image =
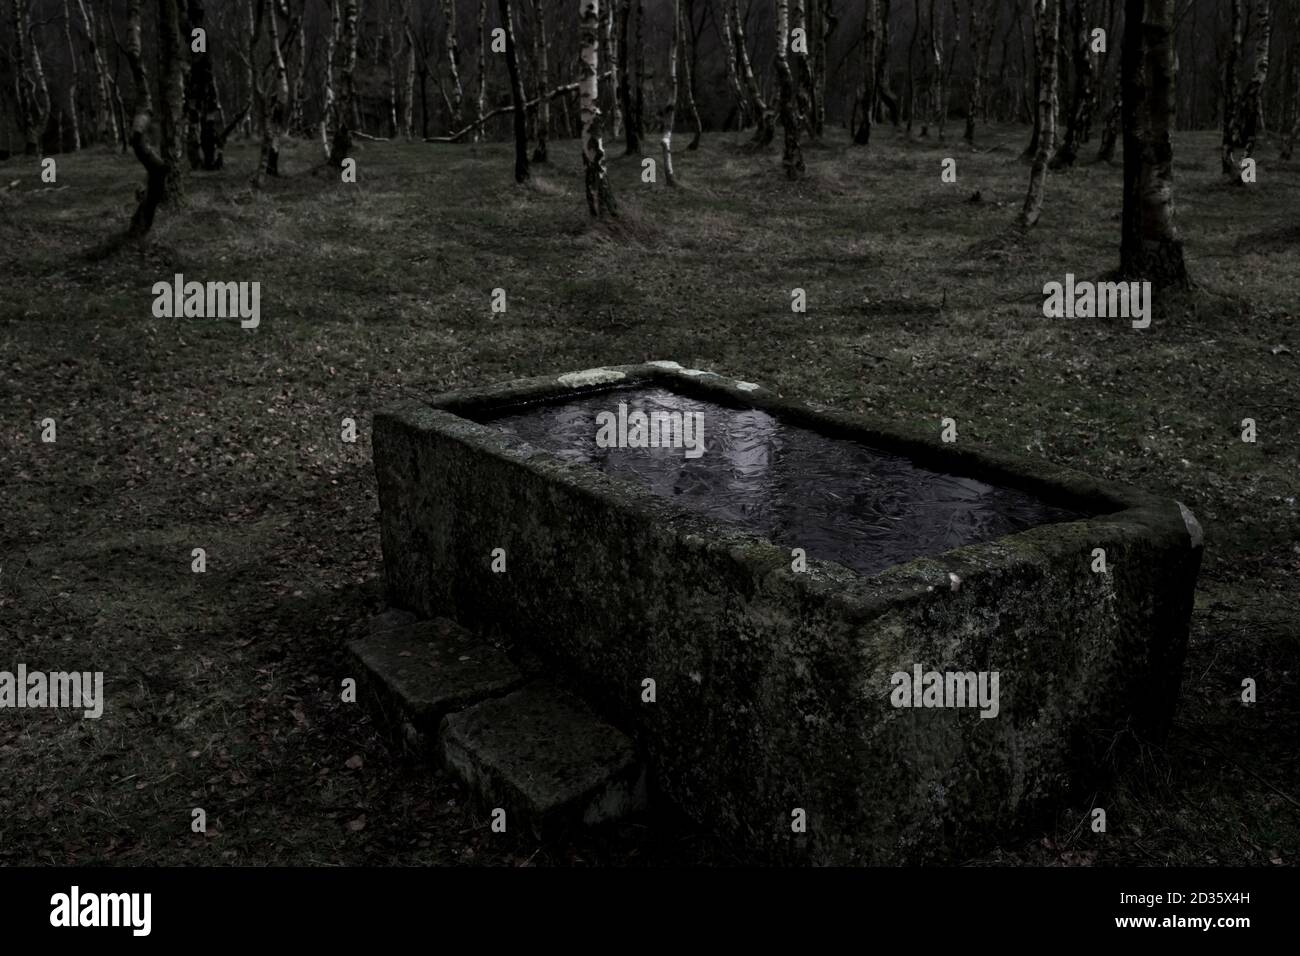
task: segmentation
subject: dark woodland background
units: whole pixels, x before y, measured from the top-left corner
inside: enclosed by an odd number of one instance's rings
[[[345,645],[385,603],[368,421],[375,409],[413,395],[623,362],[670,358],[910,428],[956,416],[962,440],[1048,460],[1185,501],[1205,525],[1206,545],[1175,732],[1091,793],[973,864],[1294,864],[1300,849],[1300,626],[1296,332],[1300,280],[1300,1],[1280,0],[622,0],[581,29],[579,0],[0,0],[0,665],[106,671],[107,704],[101,721],[33,710],[0,716],[0,863],[611,864],[730,861],[705,832],[669,817],[543,844],[491,835],[449,777],[406,764],[357,708],[338,701]],[[1044,320],[1042,284],[1118,271],[1161,288],[1151,328],[1102,319]],[[152,285],[178,272],[188,279],[261,282],[261,323],[152,317]],[[583,36],[596,51],[604,162],[582,134]],[[810,31],[809,52],[777,56],[781,21]],[[479,55],[508,13],[512,51]],[[1091,807],[1107,808],[1108,833],[1090,832]],[[194,806],[207,809],[208,834],[189,831]],[[344,416],[361,425],[356,444],[339,441]],[[207,549],[208,572],[190,573],[193,547]],[[1259,684],[1258,704],[1240,702],[1244,677]],[[807,314],[789,310],[794,287],[807,290]],[[200,22],[208,35],[203,54],[186,39]],[[57,443],[39,440],[45,417],[58,422]],[[1106,28],[1106,52],[1091,51],[1091,28]],[[507,312],[489,310],[495,287],[507,290]],[[1258,442],[1240,440],[1245,417],[1257,420]],[[642,156],[657,160],[656,181],[644,181]],[[598,165],[616,209],[590,178]],[[672,185],[661,139],[671,128]]]

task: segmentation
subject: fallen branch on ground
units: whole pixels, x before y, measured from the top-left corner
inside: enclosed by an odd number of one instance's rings
[[[513,113],[515,107],[511,104],[491,110],[478,120],[461,130],[448,136],[432,137],[426,137],[423,142],[430,143],[445,143],[456,142],[483,125],[489,120],[501,115]],[[547,95],[546,99],[554,99],[567,93],[575,92],[580,88],[581,80],[556,87]],[[541,102],[541,97],[536,97],[524,103],[525,109],[532,109]],[[597,79],[602,79],[611,76],[608,70]]]

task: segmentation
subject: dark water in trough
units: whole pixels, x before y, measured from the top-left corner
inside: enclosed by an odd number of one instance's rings
[[[566,403],[540,404],[477,417],[563,459],[590,465],[613,476],[636,481],[685,508],[762,535],[780,546],[804,548],[809,557],[832,560],[869,575],[912,559],[994,539],[1041,524],[1080,519],[1083,514],[1044,503],[1027,493],[917,467],[904,458],[783,422],[760,410],[730,408],[657,388],[594,393]],[[623,402],[628,414],[660,412],[703,415],[703,452],[690,458],[682,447],[599,447],[597,440],[599,414],[617,419]],[[678,431],[682,443],[697,449],[694,433]]]

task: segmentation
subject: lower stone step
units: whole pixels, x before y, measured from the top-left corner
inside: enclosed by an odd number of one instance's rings
[[[440,735],[445,764],[467,783],[484,813],[505,809],[507,833],[522,829],[539,838],[578,824],[594,824],[619,819],[646,806],[645,769],[630,738],[601,720],[579,699],[540,679],[503,697],[487,700],[444,718]]]
[[[501,650],[492,646],[450,620],[439,618],[419,622],[405,612],[390,611],[371,620],[370,636],[349,643],[348,650],[360,666],[376,719],[419,756],[437,757],[437,731],[442,717],[491,697],[503,695],[524,683],[524,677]]]

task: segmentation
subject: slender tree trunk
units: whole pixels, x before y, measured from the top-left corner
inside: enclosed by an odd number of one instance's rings
[[[130,223],[128,234],[134,237],[144,236],[152,226],[157,208],[162,202],[165,194],[166,164],[146,138],[152,122],[152,106],[148,77],[143,64],[142,53],[141,0],[128,0],[126,54],[133,81],[133,116],[130,139],[133,152],[146,171],[146,185]]]
[[[690,32],[684,19],[688,13],[678,0],[679,8],[677,18],[679,31],[682,38],[679,49],[682,61],[685,66],[685,94],[686,104],[693,132],[692,138],[687,147],[688,152],[698,149],[702,136],[703,128],[695,97],[694,70],[691,65],[694,61],[694,45],[690,38]]]
[[[1238,114],[1238,68],[1244,42],[1243,15],[1243,0],[1230,0],[1230,34],[1224,69],[1223,100],[1223,128],[1221,158],[1221,172],[1226,175],[1234,175],[1236,171],[1235,149],[1236,145],[1236,132],[1234,128]]]
[[[811,105],[809,95],[811,80],[807,54],[808,42],[804,0],[789,0],[789,27],[786,33],[786,48],[790,63],[794,85],[796,122],[800,131],[804,128],[809,117]],[[802,43],[797,46],[794,41],[796,34],[802,36]]]
[[[261,185],[264,176],[279,177],[278,165],[281,142],[284,135],[288,115],[290,95],[287,70],[280,41],[277,5],[275,0],[268,0],[258,6],[266,8],[266,20],[272,56],[274,75],[270,88],[263,97],[262,140],[258,166],[253,178],[254,185]]]
[[[1108,163],[1112,160],[1121,125],[1122,115],[1122,88],[1121,83],[1117,81],[1114,90],[1112,106],[1108,112],[1102,135],[1101,142],[1097,157],[1099,161]]]
[[[616,22],[616,0],[606,0],[602,17],[599,54],[607,65],[610,81],[607,87],[609,94],[606,98],[611,119],[609,132],[612,138],[617,139],[622,133],[622,111],[620,107],[620,84],[619,59]]]
[[[344,0],[342,10],[342,29],[340,40],[342,47],[342,64],[339,74],[339,92],[335,107],[335,130],[329,158],[330,166],[341,167],[344,159],[349,157],[352,147],[352,127],[356,106],[356,94],[355,73],[357,57],[357,38],[358,0]]]
[[[1255,10],[1257,37],[1252,76],[1241,99],[1234,128],[1234,146],[1243,148],[1243,155],[1248,157],[1253,154],[1257,138],[1264,127],[1262,93],[1268,77],[1271,36],[1271,19],[1270,0],[1259,0]]]
[[[637,0],[637,7],[635,29],[635,57],[636,63],[634,87],[634,121],[636,125],[638,138],[643,140],[646,134],[644,102],[645,98],[644,22],[645,18],[644,0]]]
[[[1087,138],[1095,107],[1096,95],[1094,85],[1096,63],[1091,52],[1087,12],[1088,0],[1073,0],[1071,15],[1072,58],[1074,85],[1069,116],[1065,135],[1050,164],[1051,169],[1069,168],[1075,163],[1080,146]]]
[[[331,118],[337,119],[338,112],[334,84],[334,70],[336,47],[341,38],[342,22],[339,4],[339,0],[330,0],[331,18],[331,27],[326,39],[325,61],[323,72],[322,108],[319,130],[319,134],[322,151],[327,162],[333,162],[333,153],[330,146],[329,127]]]
[[[417,69],[417,47],[413,28],[410,17],[410,6],[408,2],[403,11],[403,33],[407,60],[405,72],[403,104],[404,108],[403,125],[408,141],[415,138],[414,112],[415,84]],[[303,51],[303,62],[306,58],[304,46]]]
[[[297,43],[299,54],[290,100],[289,130],[293,135],[304,136],[308,134],[305,118],[307,71],[307,50],[305,4],[300,10],[297,20],[298,25]]]
[[[1055,137],[1056,115],[1056,93],[1057,47],[1059,31],[1059,9],[1061,0],[1034,0],[1035,19],[1038,21],[1042,52],[1039,65],[1039,94],[1038,107],[1040,132],[1037,150],[1032,165],[1028,193],[1019,221],[1023,227],[1032,227],[1038,222],[1041,212],[1047,167]]]
[[[1038,153],[1041,136],[1041,113],[1037,107],[1042,94],[1041,83],[1041,66],[1043,57],[1042,42],[1042,33],[1037,16],[1037,12],[1042,0],[1030,0],[1031,25],[1033,30],[1034,64],[1033,83],[1034,92],[1032,117],[1033,125],[1031,141],[1022,155],[1023,159],[1032,159]],[[1024,42],[1022,32],[1022,53],[1027,45]],[[1022,57],[1022,69],[1028,72]]]
[[[916,106],[915,72],[916,48],[919,36],[921,17],[921,11],[920,0],[914,0],[914,15],[913,30],[909,47],[907,82],[908,108],[908,119],[906,131],[910,137],[914,126]]]
[[[549,55],[546,27],[546,13],[545,0],[534,0],[534,39],[536,66],[536,88],[539,101],[536,116],[537,144],[532,161],[539,163],[548,163],[548,140],[550,121],[549,91],[551,83],[548,63]]]
[[[621,0],[618,10],[619,31],[618,50],[618,59],[623,65],[623,70],[619,77],[619,97],[622,103],[625,143],[625,155],[639,155],[641,150],[640,144],[639,125],[636,121],[636,105],[633,99],[632,86],[633,67],[630,57],[630,45],[632,8],[631,0]]]
[[[184,111],[188,61],[185,52],[188,46],[181,37],[181,0],[158,0],[160,118],[160,150],[166,170],[163,204],[182,202],[184,195],[183,161],[185,154],[185,128]]]
[[[741,84],[737,62],[737,56],[731,17],[731,0],[719,0],[717,6],[721,8],[721,23],[715,15],[715,22],[723,48],[727,80],[736,104],[738,131],[747,127],[749,120],[749,103]],[[715,12],[718,7],[711,7]]]
[[[498,10],[505,36],[505,53],[511,86],[515,142],[515,181],[523,184],[530,176],[527,134],[527,114],[523,84],[520,72],[514,34],[513,13],[510,0],[498,0]]]
[[[783,164],[787,178],[793,180],[801,177],[805,168],[798,140],[799,132],[795,84],[787,53],[790,41],[789,0],[776,0],[776,66],[780,84],[780,117],[784,133]]]
[[[879,47],[878,41],[879,19],[879,12],[878,0],[865,0],[865,7],[863,19],[863,34],[864,64],[862,94],[860,99],[862,116],[860,124],[854,134],[854,144],[859,145],[869,145],[877,108],[879,92],[877,82]]]
[[[739,10],[738,0],[730,0],[735,31],[735,39],[740,67],[750,99],[752,113],[755,118],[756,126],[752,142],[755,146],[764,147],[773,140],[775,132],[775,121],[772,113],[762,95],[761,90],[754,73],[748,52],[743,23]]]
[[[673,0],[673,19],[674,25],[670,37],[668,64],[669,90],[663,114],[664,127],[661,143],[666,185],[675,186],[676,182],[673,169],[671,147],[678,92],[678,55],[681,27],[680,8],[680,0]]]
[[[1150,280],[1157,289],[1184,288],[1189,285],[1182,245],[1174,223],[1172,126],[1174,109],[1175,53],[1172,40],[1173,0],[1126,0],[1126,23],[1123,47],[1124,171],[1124,197],[1120,272],[1125,278]]]
[[[964,138],[969,143],[974,143],[977,120],[987,120],[987,96],[990,53],[997,11],[996,6],[988,0],[971,0],[970,6],[969,23],[972,65],[971,88],[967,111]]]
[[[80,70],[78,56],[72,39],[71,22],[71,14],[69,0],[63,0],[63,32],[69,59],[70,82],[67,91],[67,113],[69,117],[74,150],[81,150],[81,139],[78,112],[78,104],[80,97]]]
[[[50,103],[35,32],[28,18],[27,0],[12,0],[14,29],[14,76],[17,112],[16,117],[23,137],[25,155],[34,156],[41,151],[43,134],[48,120]]]
[[[585,173],[585,189],[589,211],[594,218],[607,213],[612,216],[618,214],[605,167],[605,157],[601,136],[601,115],[599,107],[598,50],[598,32],[600,28],[599,0],[579,0],[580,62],[580,94],[582,125],[582,143]]]
[[[474,141],[478,142],[483,136],[482,122],[484,115],[486,92],[486,59],[488,50],[486,25],[487,11],[487,0],[480,0],[478,20],[478,41],[479,47],[478,70],[478,86],[476,104],[476,120],[478,124],[474,136]]]
[[[459,129],[462,124],[462,106],[464,94],[459,70],[460,54],[457,32],[456,0],[443,0],[442,7],[445,30],[444,48],[451,90],[451,112],[449,123],[452,130]],[[482,20],[482,8],[487,0],[482,0],[481,5],[480,20]]]
[[[1288,131],[1282,138],[1280,158],[1285,161],[1290,161],[1294,153],[1295,145],[1300,136],[1300,36],[1294,36],[1293,40],[1291,70],[1291,124]],[[1292,25],[1292,30],[1300,30],[1300,7],[1298,7]]]

